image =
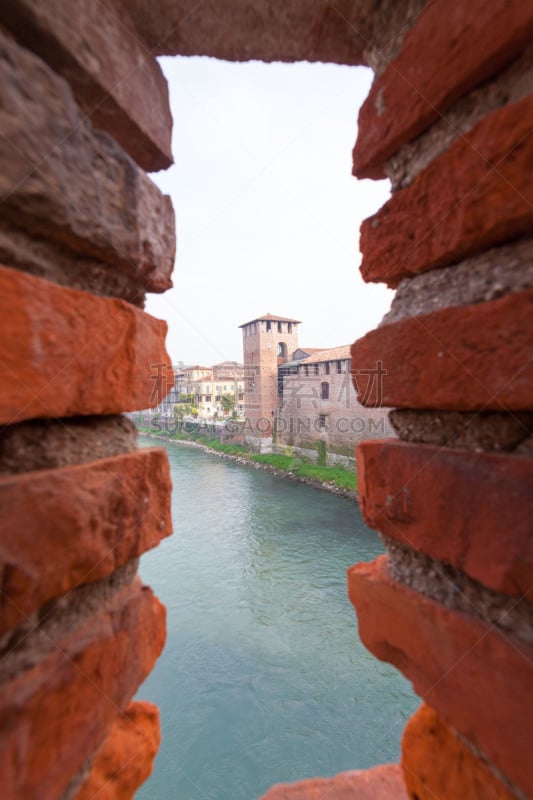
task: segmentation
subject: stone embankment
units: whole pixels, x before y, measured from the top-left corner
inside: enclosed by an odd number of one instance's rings
[[[314,478],[298,475],[291,471],[277,468],[272,465],[254,461],[244,455],[236,455],[219,451],[204,444],[190,440],[176,440],[154,434],[142,432],[142,436],[165,441],[173,444],[201,449],[209,453],[244,466],[267,472],[277,477],[304,484],[316,489],[329,492],[338,496],[358,502],[358,494],[356,490],[338,486],[334,481],[324,481]]]

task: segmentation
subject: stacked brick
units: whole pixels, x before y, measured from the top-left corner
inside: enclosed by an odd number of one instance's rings
[[[372,652],[400,668],[425,702],[404,730],[402,763],[271,789],[268,798],[377,798],[519,800],[533,796],[529,749],[532,736],[531,505],[533,392],[531,339],[527,334],[532,302],[533,198],[528,171],[532,162],[533,8],[520,0],[408,0],[401,2],[287,0],[197,4],[174,0],[155,10],[147,1],[75,3],[58,0],[12,0],[0,7],[1,145],[0,296],[0,499],[3,526],[0,542],[0,688],[2,797],[9,799],[129,798],[149,773],[159,738],[157,711],[148,704],[129,702],[162,649],[165,635],[164,609],[136,575],[138,557],[170,532],[168,466],[161,450],[137,451],[134,429],[121,412],[158,404],[166,387],[165,326],[143,313],[144,294],[169,288],[175,248],[173,207],[144,173],[169,166],[171,123],[166,84],[152,53],[208,55],[234,59],[319,60],[372,65],[377,77],[360,115],[353,170],[359,178],[391,178],[393,197],[361,228],[362,275],[398,288],[395,302],[381,327],[355,344],[351,355],[362,400],[396,408],[390,417],[400,439],[366,442],[358,451],[361,502],[365,519],[383,534],[388,555],[349,571],[349,591],[358,613],[361,636]],[[379,362],[386,371],[382,385],[361,386],[361,370]]]
[[[74,20],[70,3],[15,0],[0,9],[0,53],[2,126],[1,169],[2,221],[0,225],[0,506],[3,520],[0,542],[0,689],[2,797],[7,800],[106,797],[130,798],[150,772],[160,736],[157,710],[145,703],[130,701],[162,650],[165,638],[165,610],[137,575],[138,557],[170,533],[170,482],[165,450],[137,450],[135,429],[121,412],[157,405],[170,385],[171,370],[164,343],[167,326],[142,311],[145,292],[168,289],[175,251],[174,219],[170,199],[162,195],[144,172],[169,166],[171,123],[166,84],[158,65],[123,14],[119,15],[110,4],[76,4]]]
[[[352,345],[352,364],[360,369],[381,362],[386,373],[381,386],[358,386],[367,403],[395,407],[390,418],[400,439],[361,443],[357,452],[361,508],[367,523],[381,532],[388,552],[371,564],[359,564],[348,570],[349,595],[357,610],[361,639],[376,656],[393,664],[410,679],[424,703],[404,732],[402,766],[409,798],[524,798],[533,796],[530,748],[533,731],[533,546],[531,540],[533,456],[533,360],[531,325],[533,305],[533,195],[530,170],[533,163],[533,99],[532,60],[533,8],[520,2],[434,2],[427,5],[405,36],[396,57],[381,70],[360,113],[358,140],[354,150],[354,174],[361,178],[392,178],[393,196],[361,229],[362,275],[398,288],[391,312],[380,327]]]

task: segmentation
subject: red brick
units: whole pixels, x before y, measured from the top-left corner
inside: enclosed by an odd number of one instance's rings
[[[126,13],[117,14],[117,10],[106,3],[84,3],[76,5],[76,24],[72,24],[72,5],[61,0],[12,0],[8,6],[0,4],[0,20],[16,37],[21,44],[36,53],[69,83],[77,101],[96,127],[106,131],[147,171],[155,171],[169,167],[172,163],[171,148],[172,119],[169,106],[167,84],[160,67],[153,55],[139,39]]]
[[[404,730],[402,745],[402,766],[409,797],[415,800],[435,800],[435,798],[458,798],[465,800],[516,800],[516,795],[507,789],[482,760],[475,755],[468,745],[457,736],[452,728],[431,708],[425,704],[411,717]]]
[[[98,612],[89,615],[77,626],[64,635],[58,633],[48,645],[48,653],[35,664],[26,665],[23,659],[15,676],[5,680],[0,689],[0,704],[3,731],[0,746],[0,768],[2,776],[2,795],[5,800],[29,799],[54,800],[61,796],[73,774],[83,767],[103,741],[117,716],[150,671],[163,646],[165,635],[165,611],[149,589],[137,579],[122,590]]]
[[[515,640],[511,641],[496,629],[466,615],[449,609],[400,583],[393,581],[387,569],[387,558],[383,556],[370,564],[358,564],[348,570],[349,596],[357,611],[361,639],[367,648],[379,658],[395,665],[413,684],[415,691],[461,734],[475,746],[513,783],[527,795],[533,793],[533,775],[530,768],[530,744],[533,731],[533,650]]]
[[[254,0],[253,5],[246,2],[217,3],[213,1],[192,6],[182,0],[157,5],[157,14],[146,0],[134,0],[126,5],[136,27],[150,49],[158,55],[203,56],[233,61],[313,61],[357,65],[365,63],[364,51],[371,36],[373,11],[373,6],[364,7],[352,0],[336,0],[334,7],[326,0]]]
[[[407,800],[408,796],[406,792],[401,770],[397,764],[379,765],[371,769],[346,772],[331,778],[314,778],[289,784],[279,784],[274,786],[263,796],[262,800]]]
[[[394,288],[402,278],[439,266],[450,264],[521,235],[531,232],[533,225],[533,188],[528,174],[533,160],[533,94],[490,114],[418,175],[410,186],[396,193],[376,214],[365,221],[361,228],[360,248],[362,253],[361,273],[366,281],[385,282]]]
[[[453,565],[495,591],[521,596],[533,591],[533,541],[531,537],[531,520],[533,516],[533,460],[497,453],[477,453],[447,448],[384,440],[362,442],[357,449],[357,466],[360,507],[364,518],[369,526],[434,558]]]
[[[0,266],[0,371],[2,390],[0,401],[0,423],[9,424],[36,417],[47,418],[94,414],[114,414],[158,405],[173,384],[173,373],[164,344],[167,325],[124,301],[98,297],[86,292],[58,286],[52,282]]]
[[[90,774],[77,795],[75,800],[132,800],[136,791],[152,772],[153,762],[158,750],[161,738],[158,708],[150,703],[137,701],[129,704],[124,713],[118,717],[104,743],[95,756]]]
[[[0,189],[3,217],[6,223],[74,252],[73,271],[84,257],[102,263],[102,268],[121,271],[145,291],[161,292],[170,288],[175,252],[175,225],[172,203],[111,137],[94,129],[78,107],[66,82],[36,56],[18,45],[5,34],[0,33],[0,79],[3,89],[3,134],[0,164]]]
[[[0,601],[0,634],[13,627],[42,605],[81,584],[100,579],[152,547],[171,532],[170,505],[171,486],[166,450],[150,449],[75,466],[31,472],[0,479],[0,506],[2,517],[2,538],[0,542],[0,582],[2,586]]]
[[[354,151],[354,174],[360,178],[384,178],[383,165],[401,146],[419,135],[464,94],[498,72],[527,46],[533,35],[533,8],[526,2],[504,0],[473,0],[467,4],[459,0],[432,0],[421,13],[405,37],[400,54],[375,81],[359,115],[358,137]]]
[[[370,332],[352,346],[352,364],[354,372],[354,384],[363,405],[450,410],[520,410],[533,407],[533,354],[529,323],[533,310],[533,290],[526,290],[496,300],[479,304],[447,308],[387,325]],[[380,365],[385,373],[379,381],[375,374],[368,377],[361,374],[362,370],[376,370]]]

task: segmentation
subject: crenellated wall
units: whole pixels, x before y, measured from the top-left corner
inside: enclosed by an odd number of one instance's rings
[[[531,333],[533,305],[532,245],[533,81],[531,62],[532,9],[524,4],[505,2],[444,3],[430,2],[406,36],[399,53],[376,78],[359,117],[359,136],[354,152],[354,173],[359,177],[392,177],[393,196],[361,229],[362,275],[398,288],[391,312],[380,327],[352,345],[353,364],[369,366],[380,358],[386,371],[380,402],[396,408],[390,419],[401,440],[361,443],[357,453],[361,509],[368,524],[382,532],[388,554],[372,564],[355,566],[349,570],[349,593],[357,611],[361,638],[374,654],[400,668],[426,703],[409,723],[404,734],[402,768],[411,798],[523,798],[533,796],[533,775],[529,758],[533,713],[533,547],[531,539],[533,462],[533,339]]]
[[[166,83],[158,66],[132,28],[110,5],[15,1],[0,10],[0,92],[2,220],[0,224],[0,506],[2,522],[0,541],[0,770],[5,800],[53,800],[57,798],[130,797],[150,772],[159,739],[159,711],[148,703],[129,702],[161,653],[165,638],[165,609],[137,576],[138,557],[171,532],[169,470],[164,449],[137,450],[135,427],[120,412],[158,405],[173,376],[165,349],[166,324],[142,312],[145,292],[169,288],[175,250],[174,218],[169,198],[162,195],[143,170],[169,165],[171,122]]]
[[[320,60],[371,65],[377,76],[360,114],[353,168],[357,177],[392,179],[393,196],[361,229],[363,277],[398,288],[393,308],[380,327],[353,345],[352,359],[362,400],[395,408],[390,419],[400,439],[365,442],[357,450],[362,514],[383,536],[388,555],[349,569],[349,594],[356,607],[361,638],[375,655],[396,665],[414,684],[424,703],[405,728],[401,763],[271,789],[268,800],[408,798],[412,800],[522,800],[533,795],[530,752],[533,689],[531,497],[533,438],[532,314],[533,8],[520,0],[400,0],[291,0],[187,3],[182,0],[77,3],[72,0],[12,0],[0,9],[1,220],[0,225],[0,509],[0,692],[2,797],[7,800],[128,798],[149,773],[159,738],[157,709],[130,700],[161,651],[165,636],[164,609],[136,575],[139,555],[170,533],[168,465],[163,450],[137,450],[135,430],[121,412],[158,405],[173,380],[164,346],[165,326],[142,311],[145,292],[169,289],[175,252],[174,218],[170,202],[145,174],[169,165],[171,124],[166,85],[154,54],[203,54],[232,59]],[[380,361],[385,371],[379,398],[362,384],[361,373]]]

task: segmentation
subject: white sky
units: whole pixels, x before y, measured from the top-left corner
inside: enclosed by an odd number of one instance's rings
[[[357,181],[351,174],[351,152],[355,141],[358,110],[368,91],[372,73],[368,69],[312,64],[234,64],[206,58],[162,58],[161,63],[169,83],[174,124],[173,147],[175,166],[151,177],[172,198],[177,219],[178,249],[173,279],[175,288],[164,295],[149,295],[146,311],[169,322],[167,346],[173,362],[211,364],[227,359],[242,361],[241,324],[268,312],[301,320],[299,344],[305,347],[332,347],[349,343],[377,325],[391,303],[392,292],[381,285],[364,284],[359,274],[358,228],[362,220],[376,211],[388,196],[389,182]]]

